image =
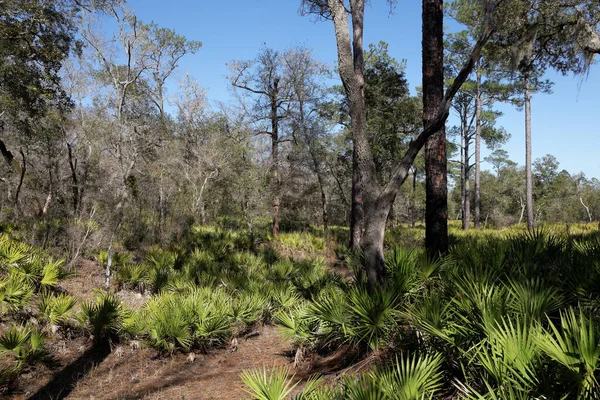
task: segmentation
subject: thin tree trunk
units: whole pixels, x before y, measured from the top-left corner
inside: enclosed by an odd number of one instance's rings
[[[523,219],[526,207],[526,203],[525,203],[520,199],[521,210],[519,219],[518,224],[521,224]]]
[[[427,140],[425,151],[426,187],[426,229],[425,242],[427,251],[430,256],[436,257],[448,251],[447,198],[447,165],[445,127],[442,125],[439,130]],[[422,26],[423,64],[423,121],[424,127],[429,126],[436,117],[442,100],[444,96],[443,39],[443,0],[423,0]]]
[[[474,189],[474,228],[480,228],[480,207],[481,209],[480,179],[481,165],[480,167],[481,147],[481,122],[482,102],[481,95],[482,97],[481,80],[481,71],[479,68],[479,61],[476,70],[476,118],[475,141],[475,166]]]
[[[579,199],[582,205],[585,209],[587,213],[589,220],[590,224],[593,221],[591,213],[589,208],[583,201],[581,194],[579,195]]]
[[[118,214],[117,215],[117,220],[111,233],[109,245],[108,247],[107,262],[105,270],[105,290],[109,291],[110,287],[110,283],[112,267],[112,263],[114,254],[114,248],[113,246],[114,238],[117,232],[123,218],[122,201],[117,205]]]
[[[19,183],[16,190],[15,195],[14,203],[18,213],[22,215],[22,212],[19,199],[20,192],[23,184],[26,171],[26,160],[25,155],[22,149],[19,150],[22,158],[22,163],[19,180]]]
[[[250,249],[251,251],[255,251],[255,238],[252,220],[250,216],[248,202],[249,204],[248,195],[246,194],[244,195],[244,199],[242,202],[242,209],[244,218],[248,229],[250,240]]]
[[[427,86],[423,88],[427,106],[434,102],[428,97],[438,100],[429,112],[423,120],[427,123],[421,133],[410,143],[406,152],[397,165],[388,184],[384,187],[379,187],[375,167],[366,133],[366,120],[363,88],[364,84],[362,43],[364,8],[364,0],[350,0],[352,23],[352,37],[350,33],[347,11],[343,2],[336,0],[328,0],[329,13],[334,25],[338,55],[338,71],[349,101],[354,149],[357,157],[363,191],[364,225],[361,248],[365,257],[365,267],[370,285],[384,284],[385,278],[383,259],[383,241],[387,217],[398,190],[404,182],[419,151],[437,132],[442,140],[432,141],[429,147],[439,153],[440,147],[445,150],[445,138],[444,125],[447,118],[452,100],[473,69],[475,61],[479,59],[483,47],[492,35],[493,29],[493,13],[497,2],[486,2],[485,19],[482,34],[474,47],[468,59],[444,95],[438,98],[438,92],[443,92],[443,23],[442,0],[428,0],[424,6],[425,16],[423,50],[424,54],[435,53],[433,58],[437,69],[430,70],[429,65],[424,65],[424,80]],[[447,199],[445,151],[442,156],[441,171],[436,170],[434,176],[428,179],[437,183],[442,180],[441,190],[445,196],[437,196],[443,200],[441,204],[432,203],[436,217],[443,216],[439,224],[430,225],[430,242],[443,252],[447,247]],[[431,233],[439,233],[442,237],[434,238]],[[436,18],[429,18],[430,13],[434,14]],[[430,41],[429,32],[434,32]]]
[[[317,178],[319,186],[321,193],[322,215],[322,220],[324,228],[324,236],[327,243],[329,226],[328,209],[328,204],[326,192],[325,182],[322,173],[321,169],[321,165],[314,150],[311,145],[310,153]]]
[[[416,223],[416,208],[417,210],[416,201],[416,192],[417,174],[417,170],[413,165],[413,173],[412,190],[411,209],[412,207],[411,214],[411,224],[412,228],[414,228]]]
[[[464,175],[463,210],[463,215],[462,226],[463,230],[468,230],[470,227],[470,180],[470,171],[469,148],[469,142],[470,140],[468,130],[467,122],[465,117],[465,122],[463,134],[464,134],[464,154],[463,165]]]
[[[277,111],[278,91],[279,78],[274,78],[272,90],[270,94],[271,117],[271,134],[272,144],[271,152],[272,160],[272,186],[273,190],[272,213],[272,234],[274,238],[279,234],[279,219],[280,197],[279,159],[278,148],[279,142],[278,125],[279,119]]]
[[[532,149],[531,126],[531,96],[529,84],[529,78],[526,74],[524,77],[524,105],[525,113],[526,161],[526,198],[527,220],[527,226],[530,231],[534,228],[533,194],[532,163]]]
[[[67,142],[68,158],[69,165],[71,173],[72,185],[72,191],[73,195],[72,202],[74,215],[77,215],[78,210],[79,206],[79,182],[77,174],[77,159],[74,159],[72,152],[72,148],[71,144]]]
[[[376,203],[369,203],[365,205],[365,216],[364,233],[362,238],[361,249],[364,256],[364,260],[367,279],[371,287],[384,285],[385,281],[385,274],[383,246],[386,222],[392,201],[388,201],[384,198],[380,197]]]
[[[465,148],[465,122],[464,111],[461,115],[461,123],[460,146],[460,184],[461,204],[460,213],[461,221],[461,225],[464,230],[465,203],[465,161],[464,163],[465,158],[464,154]]]

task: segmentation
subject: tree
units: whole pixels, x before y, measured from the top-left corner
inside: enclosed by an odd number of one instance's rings
[[[425,149],[426,190],[425,243],[428,254],[433,257],[447,253],[448,247],[447,204],[447,164],[445,127],[443,126],[428,138]],[[444,68],[443,55],[444,51],[443,36],[443,0],[424,0],[422,15],[422,39],[423,119],[423,127],[429,126],[435,119],[443,98],[444,84]]]
[[[395,168],[396,161],[406,150],[410,141],[417,135],[422,125],[422,105],[421,96],[410,96],[408,85],[404,72],[405,64],[399,62],[389,55],[387,42],[380,42],[376,44],[370,44],[365,52],[364,89],[368,139],[373,152],[373,157],[377,173],[378,182],[383,185],[388,182]],[[336,91],[340,94],[339,107],[342,125],[348,127],[350,119],[348,103],[343,87],[337,86]],[[351,133],[347,128],[344,132],[350,141]],[[392,211],[388,219],[393,219]]]
[[[117,33],[106,37],[90,14],[82,35],[91,53],[91,63],[89,67],[106,90],[103,96],[95,100],[104,102],[106,111],[111,112],[107,119],[105,140],[107,148],[117,166],[118,172],[115,183],[113,212],[109,239],[105,287],[109,287],[113,251],[113,240],[124,218],[124,208],[129,199],[136,196],[135,188],[139,182],[133,171],[136,164],[154,152],[161,141],[161,133],[164,133],[164,89],[165,81],[176,67],[179,60],[183,55],[197,51],[200,46],[199,42],[190,41],[170,30],[160,28],[153,24],[143,24],[129,9],[110,6],[106,10],[113,18],[116,24]],[[163,132],[152,130],[154,125],[146,122],[157,120],[161,122]]]
[[[327,155],[326,145],[328,128],[323,120],[328,121],[324,118],[326,103],[328,88],[322,84],[321,79],[327,75],[327,68],[321,63],[313,59],[312,53],[308,49],[300,47],[287,52],[285,59],[285,74],[290,77],[294,102],[292,107],[295,143],[303,145],[305,151],[309,157],[309,169],[316,176],[319,188],[321,200],[321,214],[325,237],[328,238],[329,224],[328,196],[326,185],[326,172],[325,167]]]
[[[248,114],[251,125],[255,127],[255,135],[268,135],[271,142],[271,155],[270,176],[272,195],[272,231],[274,237],[279,233],[280,191],[281,187],[279,144],[292,140],[291,132],[284,132],[283,127],[285,120],[290,118],[290,109],[293,98],[293,89],[288,75],[284,74],[285,64],[284,59],[291,53],[282,54],[272,49],[264,48],[254,61],[238,61],[230,63],[231,74],[229,78],[233,87],[241,90],[246,94],[250,94],[252,98],[249,105],[243,104]]]
[[[527,204],[528,228],[534,228],[533,187],[531,160],[531,91],[538,88],[531,81],[542,75],[547,68],[553,68],[565,74],[569,72],[580,73],[586,72],[593,61],[598,37],[595,29],[600,21],[600,5],[596,2],[582,0],[566,3],[559,0],[542,2],[538,7],[531,8],[526,1],[517,2],[511,11],[513,23],[508,26],[509,30],[501,35],[514,39],[516,34],[519,40],[512,40],[510,49],[513,68],[519,71],[522,79],[524,99],[525,117]]]
[[[82,8],[96,10],[114,1],[73,0],[41,1],[37,0],[8,0],[0,2],[0,110],[0,129],[2,133],[0,141],[0,151],[8,165],[7,178],[2,181],[9,186],[8,193],[14,193],[14,203],[18,209],[20,202],[18,197],[28,176],[26,163],[28,158],[26,147],[39,140],[44,141],[44,134],[40,127],[45,124],[47,134],[52,130],[55,136],[50,140],[46,137],[45,146],[56,144],[55,140],[59,130],[58,122],[70,109],[72,104],[67,94],[62,88],[60,70],[65,60],[73,53],[79,53],[80,43],[76,38]],[[41,210],[47,211],[53,190],[48,190],[47,200]],[[16,172],[17,177],[14,192],[10,187],[12,183],[10,177]]]
[[[481,187],[480,183],[481,165],[481,146],[482,134],[485,127],[484,115],[491,116],[492,108],[496,102],[515,102],[519,87],[510,81],[510,69],[505,59],[499,59],[495,56],[493,48],[488,48],[483,52],[474,69],[475,80],[469,80],[460,90],[465,93],[466,98],[463,98],[463,103],[472,104],[472,110],[465,115],[463,108],[461,125],[465,126],[465,117],[469,117],[469,125],[474,125],[473,131],[475,152],[473,164],[475,168],[474,179],[474,225],[477,229],[480,225]],[[448,15],[465,25],[467,29],[449,35],[447,49],[447,75],[451,76],[455,74],[455,69],[462,65],[462,60],[477,37],[478,21],[479,17],[477,11],[480,5],[472,2],[457,1],[450,4],[447,8]],[[463,173],[470,173],[470,168],[463,168]],[[463,198],[468,201],[467,193],[463,193]],[[470,158],[468,150],[462,153]],[[470,141],[464,142],[468,147]],[[490,128],[488,124],[488,133]]]
[[[435,117],[428,119],[428,125],[410,144],[385,187],[378,184],[376,169],[366,129],[366,113],[364,93],[364,61],[363,46],[364,0],[351,0],[348,5],[340,0],[304,0],[303,5],[303,13],[315,13],[333,21],[338,53],[338,69],[348,100],[350,113],[354,155],[362,189],[364,204],[364,229],[361,241],[361,249],[364,255],[367,278],[372,285],[383,285],[385,280],[383,257],[383,239],[387,218],[398,190],[409,174],[411,166],[419,151],[431,136],[442,129],[448,114],[451,100],[470,73],[483,47],[493,32],[493,11],[496,3],[487,1],[486,16],[481,38],[474,47],[467,62],[441,100],[435,112]],[[430,229],[434,231],[442,229],[445,223],[441,222]],[[436,246],[435,251],[442,250],[442,246]],[[442,27],[430,27],[440,31]],[[441,18],[435,23],[442,24]],[[439,84],[443,85],[443,75]],[[448,241],[442,237],[441,242]],[[444,47],[442,41],[438,45]]]

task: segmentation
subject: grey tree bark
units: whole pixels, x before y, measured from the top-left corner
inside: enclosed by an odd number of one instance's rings
[[[476,60],[478,60],[482,49],[493,33],[492,16],[496,2],[486,2],[486,14],[482,33],[465,64],[446,92],[441,98],[435,111],[430,117],[422,132],[411,142],[405,154],[400,160],[387,185],[383,187],[379,185],[366,131],[366,113],[364,99],[363,53],[362,42],[364,15],[364,0],[350,0],[350,10],[352,25],[352,36],[350,30],[346,7],[341,0],[327,0],[327,8],[334,26],[338,55],[338,69],[349,103],[353,143],[357,161],[356,165],[363,188],[364,226],[360,247],[364,255],[366,274],[370,285],[383,285],[385,281],[383,250],[383,240],[387,218],[399,187],[404,183],[417,154],[431,136],[442,130],[449,113],[451,102],[458,90],[472,71]],[[433,146],[438,152],[439,146]],[[443,23],[440,18],[437,23]]]
[[[475,166],[474,189],[474,227],[479,229],[480,225],[481,190],[480,186],[481,162],[481,124],[482,98],[481,79],[481,71],[476,66],[476,111],[475,150],[475,160],[474,162]]]
[[[526,199],[527,221],[527,226],[529,230],[534,229],[533,191],[532,166],[532,149],[531,126],[531,97],[529,76],[525,75],[523,79],[524,89],[524,99],[525,121],[525,135],[526,157]]]

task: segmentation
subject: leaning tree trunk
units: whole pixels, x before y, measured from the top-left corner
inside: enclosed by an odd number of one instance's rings
[[[430,256],[438,256],[447,252],[448,248],[447,201],[447,165],[445,129],[443,126],[428,139],[425,148],[426,188],[426,227],[425,242],[427,251]],[[422,26],[423,88],[423,122],[425,128],[437,117],[439,107],[444,95],[443,40],[443,0],[423,0]]]
[[[475,159],[474,196],[474,228],[480,228],[480,210],[481,206],[480,187],[480,176],[481,138],[481,120],[482,102],[481,95],[482,97],[481,82],[481,72],[477,64],[476,71],[476,119],[475,142]]]
[[[524,103],[525,116],[526,160],[526,198],[527,220],[527,226],[529,230],[534,228],[533,194],[532,165],[532,150],[531,127],[531,96],[529,84],[529,78],[526,74],[524,77]]]
[[[486,13],[482,35],[474,47],[469,58],[443,96],[443,23],[442,0],[424,0],[424,15],[423,44],[424,62],[424,100],[426,105],[423,131],[410,143],[406,152],[396,167],[388,184],[384,187],[379,186],[370,147],[366,133],[366,117],[364,105],[364,87],[362,42],[364,9],[364,0],[350,0],[352,21],[352,36],[349,28],[347,11],[342,0],[326,0],[334,26],[338,55],[338,69],[349,103],[354,148],[363,189],[364,225],[361,246],[364,256],[365,269],[371,286],[384,283],[383,242],[387,217],[398,190],[404,182],[420,149],[437,133],[437,139],[430,142],[428,155],[443,158],[440,162],[434,164],[433,173],[429,177],[434,189],[439,189],[434,198],[442,204],[432,201],[436,224],[428,225],[430,249],[435,247],[435,252],[447,250],[447,199],[444,125],[448,115],[451,102],[460,87],[468,77],[493,31],[493,13],[496,3],[486,1]]]

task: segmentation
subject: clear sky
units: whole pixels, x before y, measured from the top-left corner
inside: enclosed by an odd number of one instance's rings
[[[226,63],[233,60],[253,59],[263,45],[280,50],[290,46],[303,45],[311,49],[316,57],[331,66],[335,64],[337,56],[332,23],[328,21],[315,21],[313,17],[298,15],[300,0],[229,0],[225,1],[193,0],[129,0],[129,5],[143,22],[153,21],[162,26],[173,29],[190,39],[202,41],[203,45],[197,54],[188,56],[180,62],[181,70],[194,76],[207,91],[208,98],[213,103],[220,101],[229,102],[231,97],[225,77],[228,73]],[[588,178],[595,177],[600,178],[600,160],[598,145],[600,137],[600,128],[596,118],[600,115],[600,61],[592,66],[587,80],[571,76],[562,76],[549,71],[547,78],[555,82],[552,95],[533,95],[532,102],[533,159],[547,154],[555,155],[561,167],[572,173],[583,171]],[[407,60],[406,75],[412,90],[421,84],[421,2],[417,0],[401,0],[391,15],[386,0],[372,0],[365,12],[365,44],[387,41],[391,56]],[[513,137],[505,146],[513,161],[524,164],[524,114],[510,106],[498,106],[506,114],[498,121]]]

